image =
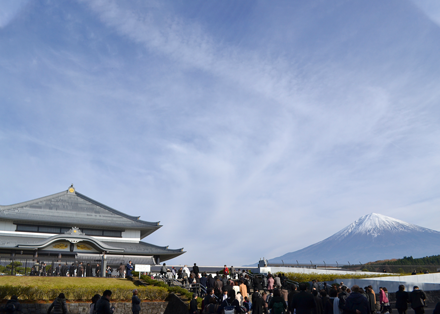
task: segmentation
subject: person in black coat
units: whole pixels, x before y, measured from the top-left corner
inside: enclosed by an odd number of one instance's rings
[[[213,278],[211,274],[210,274],[207,279],[207,286],[208,290],[210,289],[214,289],[215,287],[215,279]]]
[[[101,268],[100,264],[97,264],[95,271],[95,276],[97,277],[101,277]]]
[[[207,280],[206,273],[203,273],[201,278],[200,279],[200,284],[203,288],[204,286],[204,289],[207,289]],[[203,289],[202,290],[203,292]]]
[[[376,297],[371,287],[366,287],[365,289],[367,297],[368,303],[369,301],[370,313],[373,314],[376,312]]]
[[[252,295],[252,314],[263,314],[264,301],[258,289],[254,291],[254,292]]]
[[[396,292],[396,304],[395,306],[398,311],[399,314],[406,314],[407,308],[408,310],[409,294],[405,291],[405,286],[403,285],[399,285],[399,291]]]
[[[425,312],[424,309],[426,297],[423,291],[419,289],[419,287],[418,286],[414,286],[413,290],[410,294],[410,298],[411,306],[414,310],[416,314],[422,314]]]
[[[257,277],[255,277],[253,283],[254,290],[257,290],[262,291],[263,289],[263,287],[262,287],[260,279]]]
[[[139,297],[138,296],[138,290],[136,289],[133,290],[132,303],[132,310],[133,314],[139,314],[141,309],[140,305],[141,301]]]
[[[67,261],[65,264],[61,266],[61,271],[60,275],[62,276],[66,276],[67,272],[68,272],[69,268],[67,264]]]
[[[85,273],[86,277],[92,277],[92,268],[89,262],[88,264],[87,262],[86,269]]]
[[[276,303],[281,303],[285,311],[287,309],[287,305],[283,297],[281,296],[280,291],[281,290],[275,289],[273,295],[274,295],[270,302],[268,306],[269,309],[273,309]]]
[[[196,276],[197,279],[198,277],[198,275],[200,271],[199,272],[199,268],[196,264],[195,262],[194,265],[192,269],[192,270],[195,274]]]
[[[110,300],[112,292],[109,290],[105,290],[102,297],[97,301],[96,306],[96,313],[99,314],[113,314],[115,308],[114,307],[110,307]]]
[[[214,292],[214,289],[208,289],[207,292],[206,296],[204,298],[203,303],[202,301],[203,308],[210,304],[211,299],[214,298],[216,301],[217,304],[219,300],[218,301],[217,297]]]
[[[198,295],[194,293],[193,296],[192,300],[190,301],[189,314],[197,314],[198,312],[197,296]]]
[[[344,307],[343,308],[343,313],[346,314],[370,314],[370,311],[369,304],[366,297],[360,293],[360,289],[359,286],[355,285],[352,288],[352,293],[346,298]]]
[[[315,288],[313,288],[312,293],[313,296],[315,300],[316,305],[315,309],[313,309],[312,313],[315,314],[323,314],[323,310],[322,299],[319,297],[318,292]]]
[[[329,299],[327,292],[323,289],[320,293],[321,294],[322,312],[324,314],[333,314],[333,306]]]
[[[345,301],[348,296],[347,289],[347,287],[343,285],[342,284],[341,289],[342,291],[338,294],[339,302],[339,307],[341,310],[343,309],[345,305]]]
[[[61,264],[58,264],[55,269],[55,276],[59,276],[61,275],[61,271],[62,267]]]
[[[69,275],[70,277],[74,277],[75,271],[75,266],[73,262],[72,264],[69,268]]]
[[[436,305],[435,310],[434,308],[433,314],[440,314],[440,303],[439,301]]]
[[[300,292],[296,294],[293,295],[291,300],[288,305],[289,310],[293,313],[296,309],[296,314],[312,314],[312,310],[315,309],[316,305],[315,300],[312,294],[306,291],[308,286],[304,283],[300,283],[299,288],[300,288]]]

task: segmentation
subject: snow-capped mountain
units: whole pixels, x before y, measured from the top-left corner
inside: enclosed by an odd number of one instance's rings
[[[269,263],[281,263],[282,260],[285,264],[306,263],[311,263],[322,264],[324,260],[328,264],[335,264],[336,260],[340,264],[346,264],[349,262],[353,264],[393,258],[401,258],[405,256],[421,257],[440,254],[440,232],[430,229],[422,227],[379,214],[373,213],[360,218],[345,228],[328,238],[324,240],[300,250],[286,254],[276,258],[269,259]]]

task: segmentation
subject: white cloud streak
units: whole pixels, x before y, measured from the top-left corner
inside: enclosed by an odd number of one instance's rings
[[[12,87],[14,98],[23,91],[30,103],[10,100],[26,117],[26,128],[0,127],[0,139],[8,151],[1,159],[11,180],[6,186],[21,187],[21,182],[14,173],[23,163],[19,173],[32,182],[40,182],[27,198],[38,197],[75,182],[78,191],[110,206],[148,220],[161,220],[165,227],[146,240],[151,242],[172,247],[184,246],[188,253],[175,261],[185,263],[193,261],[214,264],[226,255],[234,265],[255,262],[258,257],[274,257],[323,239],[362,215],[374,211],[418,223],[415,208],[422,208],[427,215],[436,215],[430,202],[439,184],[436,178],[439,150],[437,142],[439,130],[433,105],[439,98],[436,84],[421,75],[420,82],[411,79],[418,62],[406,62],[406,70],[400,70],[395,60],[354,62],[370,58],[366,53],[351,58],[344,45],[362,32],[354,24],[351,31],[322,42],[322,49],[328,56],[323,59],[309,55],[301,47],[302,42],[287,42],[278,47],[269,40],[265,50],[230,44],[226,37],[211,34],[196,20],[187,18],[162,2],[144,4],[97,0],[82,2],[82,7],[91,10],[107,27],[93,27],[93,45],[102,41],[102,50],[53,48],[48,44],[34,53],[34,67],[4,59],[0,65],[11,77],[0,77]],[[40,89],[33,90],[21,82],[20,76],[28,67]],[[274,21],[267,33],[283,37],[284,21]],[[139,59],[131,60],[117,48],[128,46]],[[399,42],[392,48],[396,55],[408,49],[407,44]],[[22,189],[9,198],[22,201]],[[228,246],[215,245],[226,241]],[[378,71],[383,65],[388,71]]]

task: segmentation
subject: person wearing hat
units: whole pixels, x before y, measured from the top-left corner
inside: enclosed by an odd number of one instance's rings
[[[140,306],[141,301],[139,297],[138,296],[138,290],[136,289],[133,290],[132,303],[132,310],[133,314],[139,314],[141,309]]]
[[[198,312],[197,295],[195,292],[193,295],[192,301],[191,299],[190,304],[189,313],[192,314],[197,314]]]
[[[67,308],[66,301],[64,293],[60,293],[59,295],[50,306],[47,311],[48,314],[53,310],[52,314],[66,314],[67,312]]]

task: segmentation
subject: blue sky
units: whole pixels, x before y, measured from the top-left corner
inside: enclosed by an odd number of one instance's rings
[[[111,0],[55,1],[28,1],[10,0],[0,2],[0,174],[0,205],[13,204],[66,190],[72,182],[78,191],[109,206],[149,221],[161,221],[164,227],[147,238],[146,242],[184,249],[188,252],[172,263],[226,264],[237,265],[257,262],[260,257],[276,257],[324,239],[363,215],[374,212],[438,230],[440,175],[440,4],[431,0],[347,1],[117,1]]]

